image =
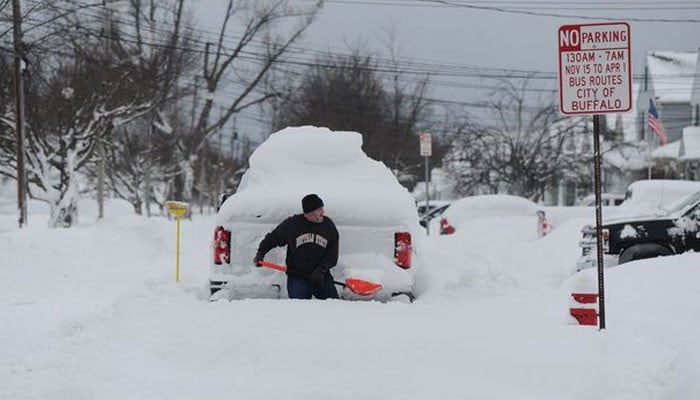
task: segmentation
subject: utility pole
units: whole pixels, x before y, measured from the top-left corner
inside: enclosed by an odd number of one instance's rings
[[[104,142],[101,137],[98,137],[98,155],[99,159],[98,170],[98,185],[97,189],[98,205],[98,219],[102,219],[104,216],[104,195],[106,160],[106,154]],[[104,41],[105,61],[109,63],[109,58],[111,43],[111,23],[112,13],[107,0],[103,0],[105,14],[104,23]]]
[[[151,167],[147,166],[145,173],[145,179],[144,186],[145,184],[144,197],[145,201],[146,213],[147,217],[151,217],[151,203],[150,199],[151,189],[151,177],[150,175]],[[147,140],[149,151],[149,158],[152,158],[153,154],[151,144],[154,133],[155,127],[155,117],[153,111],[148,121],[150,121],[147,136],[148,140]]]
[[[19,0],[13,0],[13,30],[14,52],[14,71],[15,113],[17,160],[17,195],[19,216],[18,221],[20,228],[24,227],[27,222],[26,193],[26,179],[24,165],[24,157],[25,153],[24,144],[24,126],[25,128],[23,76],[22,72],[23,54],[22,31],[21,27],[22,23],[22,18]]]
[[[195,126],[196,122],[196,113],[198,106],[198,92],[200,84],[199,81],[199,76],[195,74],[194,80],[195,78],[194,87],[192,104],[191,113],[191,132],[194,133]]]

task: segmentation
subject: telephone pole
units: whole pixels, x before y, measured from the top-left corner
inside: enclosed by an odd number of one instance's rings
[[[17,156],[17,195],[19,216],[18,221],[20,228],[24,227],[27,222],[26,193],[26,183],[24,165],[24,118],[24,96],[22,66],[23,58],[22,29],[21,30],[22,18],[19,0],[13,0],[13,30],[14,52],[14,81],[15,103],[15,121]]]
[[[98,162],[98,184],[97,188],[98,206],[98,219],[102,219],[104,216],[104,195],[106,160],[105,144],[102,137],[97,137],[98,142],[97,145],[99,161]],[[110,7],[109,0],[104,0],[104,8],[105,12],[104,25],[104,47],[105,55],[104,55],[106,62],[109,62],[109,56],[111,49],[111,40],[112,30],[111,25],[112,13]]]

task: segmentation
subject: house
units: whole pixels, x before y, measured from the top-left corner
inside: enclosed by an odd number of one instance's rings
[[[668,144],[656,147],[651,154],[651,158],[654,163],[653,170],[650,175],[654,177],[700,180],[700,61],[700,52],[679,56],[672,67],[665,66],[666,74],[665,91],[660,94],[656,94],[657,103],[662,103],[664,111],[659,110],[660,118],[666,129],[669,140]],[[648,133],[645,138],[651,139],[650,143],[659,143]],[[676,71],[671,76],[672,68]]]
[[[695,69],[694,74],[695,79],[694,82],[690,100],[692,111],[692,126],[700,126],[700,49],[699,49],[697,57]]]
[[[611,144],[603,145],[611,150],[603,152],[603,180],[612,192],[617,192],[634,180],[654,178],[665,179],[698,179],[697,165],[699,160],[695,160],[695,130],[685,130],[691,125],[699,126],[700,117],[700,52],[651,51],[647,53],[646,62],[643,77],[633,85],[633,108],[628,114],[606,115],[607,128],[610,133],[606,138]],[[655,105],[660,119],[664,126],[668,143],[663,145],[658,137],[648,126],[649,109],[651,100]],[[680,151],[686,151],[682,160]]]
[[[654,144],[656,148],[659,144],[658,139],[648,126],[648,112],[650,101],[654,101],[668,138],[668,143],[673,142],[681,139],[682,131],[684,127],[692,125],[694,107],[691,107],[691,98],[695,98],[696,104],[700,101],[698,93],[699,82],[695,77],[697,73],[698,52],[649,51],[647,55],[645,68],[637,98],[637,126],[640,134],[639,139]],[[697,112],[695,118],[697,122]]]
[[[604,138],[601,151],[602,161],[602,188],[604,192],[624,194],[630,183],[645,178],[649,167],[649,148],[645,143],[640,143],[637,122],[639,113],[637,108],[640,83],[632,83],[632,109],[626,114],[609,114],[605,115],[603,127]]]
[[[611,193],[624,193],[630,183],[637,180],[651,178],[674,179],[700,179],[700,149],[695,150],[700,132],[686,127],[700,125],[700,52],[651,51],[647,53],[643,75],[632,84],[632,109],[626,114],[607,114],[601,121],[601,132],[603,139],[601,144],[602,172],[601,191]],[[569,204],[574,190],[576,197],[581,197],[593,191],[592,185],[577,183],[572,187],[571,182],[560,183],[558,204]],[[662,145],[658,137],[648,126],[649,104],[653,100],[666,131],[668,144]]]

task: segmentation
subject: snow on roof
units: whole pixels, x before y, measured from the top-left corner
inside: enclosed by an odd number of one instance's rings
[[[659,102],[664,103],[673,103],[690,102],[693,85],[694,81],[693,77],[695,72],[698,55],[698,52],[649,51],[647,55],[647,64],[655,96],[657,96]]]
[[[669,158],[674,159],[678,158],[681,145],[681,141],[677,140],[669,143],[665,145],[658,147],[652,151],[651,155],[652,159],[658,159]]]
[[[695,126],[684,127],[682,133],[682,146],[679,152],[679,160],[684,161],[700,160],[700,127]]]
[[[628,171],[629,170],[638,170],[647,168],[648,164],[648,153],[644,149],[637,146],[627,144],[627,145],[624,144],[603,152],[602,156],[605,163],[613,166],[620,170]]]
[[[539,207],[534,203],[528,199],[519,196],[502,194],[492,194],[490,195],[478,195],[465,197],[455,201],[446,209],[442,216],[451,222],[451,224],[456,227],[466,221],[481,218],[498,217],[521,216],[535,216]]]

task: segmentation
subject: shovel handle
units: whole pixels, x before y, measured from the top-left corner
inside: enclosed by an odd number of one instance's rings
[[[261,266],[276,270],[283,272],[287,272],[287,267],[270,262],[262,260],[257,263]]]

